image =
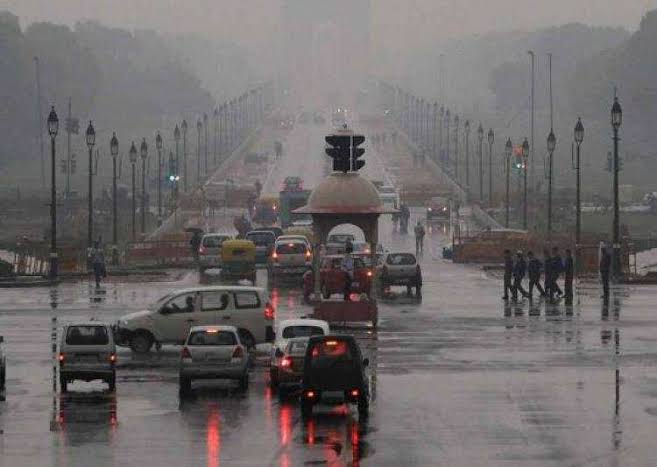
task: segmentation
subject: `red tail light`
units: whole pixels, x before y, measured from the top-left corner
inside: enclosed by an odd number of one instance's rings
[[[65,354],[63,353],[59,353],[58,358],[58,360],[61,366],[64,363],[65,359]]]
[[[275,250],[272,254],[272,258],[275,262],[276,261],[278,260],[278,255],[276,251]]]
[[[354,389],[350,391],[350,396],[355,398],[359,397],[359,391],[358,389]]]
[[[311,258],[311,254],[312,255],[310,250],[308,249],[307,248],[305,255],[306,258],[309,259]]]
[[[292,365],[292,360],[288,355],[281,360],[281,367],[288,368],[290,368]]]
[[[243,358],[244,354],[243,348],[241,346],[237,346],[234,350],[232,357],[233,358]]]
[[[181,352],[181,358],[184,359],[191,359],[192,357],[190,352],[188,348],[184,346]]]
[[[314,391],[310,390],[305,393],[306,398],[310,399],[315,398],[316,394]]]
[[[368,270],[367,273],[367,277],[372,277],[373,273],[371,270]]]
[[[110,353],[109,358],[110,363],[113,365],[116,363],[117,358],[115,353]]]
[[[203,246],[200,246],[198,251],[200,255],[201,254],[205,254],[206,250]]]
[[[274,320],[275,314],[275,310],[273,306],[268,302],[265,306],[264,313],[264,318],[267,320]]]

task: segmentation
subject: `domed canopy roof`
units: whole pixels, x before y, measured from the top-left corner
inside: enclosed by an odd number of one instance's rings
[[[295,213],[318,214],[344,213],[365,214],[379,214],[391,212],[383,206],[376,188],[372,183],[354,172],[343,173],[339,172],[333,172],[320,183],[312,192],[306,205],[294,211]]]

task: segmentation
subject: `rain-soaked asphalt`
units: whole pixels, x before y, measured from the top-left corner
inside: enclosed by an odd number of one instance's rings
[[[243,394],[230,383],[202,383],[190,398],[178,398],[177,371],[179,347],[167,346],[142,358],[134,358],[128,349],[119,351],[117,393],[109,395],[101,383],[75,383],[67,396],[53,395],[51,324],[93,317],[112,322],[125,313],[139,310],[174,288],[199,284],[197,272],[173,270],[172,281],[132,279],[106,282],[99,294],[86,282],[65,283],[54,289],[0,290],[0,335],[4,335],[8,363],[7,402],[0,402],[0,466],[291,466],[306,465],[439,466],[657,466],[654,429],[657,424],[657,287],[616,288],[608,305],[602,303],[596,283],[584,283],[575,306],[520,303],[506,307],[501,299],[500,277],[474,266],[455,265],[440,258],[445,235],[441,228],[430,229],[423,263],[424,291],[422,303],[404,297],[380,303],[380,327],[345,330],[356,334],[369,360],[373,400],[367,422],[343,407],[325,410],[304,423],[295,401],[281,402],[268,386],[266,359],[260,357],[252,371],[250,388]],[[310,313],[297,288],[271,290],[279,320]],[[380,228],[384,246],[392,250],[411,250],[413,239],[392,234],[389,219],[383,219]],[[266,285],[266,273],[259,271],[258,285]]]
[[[339,408],[325,411],[303,424],[295,401],[281,403],[268,387],[264,358],[257,361],[248,393],[240,393],[229,383],[204,383],[186,400],[178,399],[176,365],[179,349],[171,346],[136,360],[125,348],[120,352],[116,395],[107,394],[100,383],[75,384],[70,394],[53,398],[50,335],[51,318],[57,316],[58,323],[91,316],[112,321],[124,313],[140,309],[170,289],[200,282],[195,272],[182,272],[175,282],[107,282],[103,294],[96,294],[87,283],[64,284],[54,290],[2,290],[0,305],[0,324],[8,357],[8,400],[0,405],[0,462],[3,466],[170,465],[200,466],[263,465],[418,465],[474,466],[479,465],[655,465],[654,428],[657,421],[657,320],[654,316],[655,288],[617,289],[608,306],[601,304],[595,284],[586,284],[580,303],[571,307],[522,304],[505,308],[500,298],[499,280],[472,266],[452,265],[439,257],[442,234],[431,232],[430,249],[424,257],[425,292],[421,305],[405,299],[382,304],[379,330],[354,330],[370,359],[374,400],[368,422],[360,422],[356,413]],[[273,290],[279,319],[309,313],[297,290]],[[391,237],[388,232],[386,244],[393,249],[410,247],[411,238]],[[257,278],[263,285],[267,275]]]

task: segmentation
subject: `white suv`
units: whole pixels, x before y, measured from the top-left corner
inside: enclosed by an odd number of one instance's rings
[[[117,344],[128,346],[136,353],[147,353],[154,344],[183,344],[187,338],[191,327],[196,326],[229,325],[237,328],[241,342],[251,350],[256,344],[274,341],[273,323],[275,312],[264,289],[250,286],[212,286],[182,289],[172,292],[159,300],[148,309],[123,316],[117,323],[115,333]]]
[[[109,324],[95,321],[77,322],[63,326],[59,349],[59,368],[61,393],[67,392],[68,383],[74,380],[90,381],[100,379],[108,383],[110,392],[115,390],[116,373],[115,369],[116,359],[116,350],[112,330]]]

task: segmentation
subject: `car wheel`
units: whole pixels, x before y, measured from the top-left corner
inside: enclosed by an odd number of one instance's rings
[[[331,295],[331,293],[330,292],[325,284],[323,284],[321,288],[321,293],[323,298],[325,299],[329,299]]]
[[[312,410],[313,404],[303,399],[302,398],[301,407],[301,413],[302,417],[306,418],[312,416]]]
[[[239,387],[241,391],[245,391],[248,390],[249,382],[249,376],[247,371],[240,379],[239,382]]]
[[[68,382],[66,379],[62,378],[60,378],[60,387],[61,393],[65,393],[67,392]]]
[[[144,354],[149,352],[153,344],[153,339],[151,335],[145,332],[137,332],[130,338],[129,345],[132,351],[139,354]]]
[[[273,368],[270,368],[270,385],[275,388],[277,387],[279,383],[278,378],[278,373],[277,369]]]
[[[116,389],[116,375],[114,372],[110,378],[109,378],[107,382],[109,387],[109,391],[113,393]]]
[[[180,394],[185,395],[190,393],[191,391],[191,379],[186,377],[181,376],[179,379],[179,390]]]

